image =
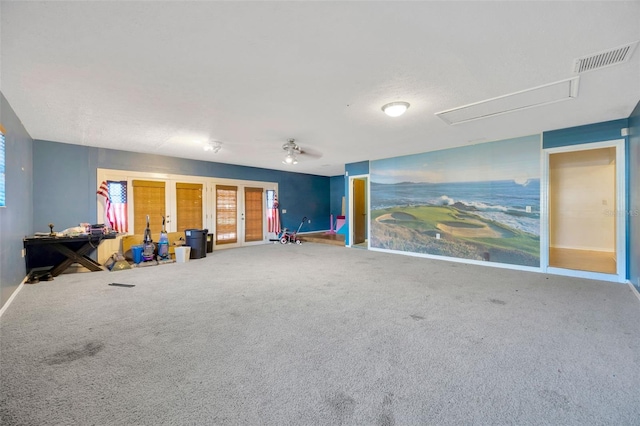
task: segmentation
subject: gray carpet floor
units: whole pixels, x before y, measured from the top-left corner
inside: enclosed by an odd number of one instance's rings
[[[50,282],[24,286],[0,321],[0,424],[5,425],[467,425],[640,425],[640,301],[627,285],[478,266],[308,243],[299,246],[275,244],[219,251],[189,262],[113,272],[65,274]],[[130,288],[109,286],[113,282],[136,285]]]

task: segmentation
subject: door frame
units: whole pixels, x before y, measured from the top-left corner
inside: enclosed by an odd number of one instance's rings
[[[627,225],[626,208],[626,165],[625,142],[624,138],[613,140],[543,149],[543,163],[541,207],[541,228],[540,253],[541,271],[546,273],[615,282],[626,283],[626,231]],[[549,166],[550,156],[554,154],[599,149],[602,148],[616,148],[616,204],[615,208],[616,218],[616,274],[611,274],[586,271],[573,270],[549,266],[549,244],[550,240],[549,229]]]
[[[349,235],[349,241],[346,247],[353,247],[353,245],[355,230],[354,213],[355,209],[353,183],[354,180],[365,180],[366,184],[365,193],[366,198],[365,202],[366,216],[366,240],[367,244],[365,248],[370,249],[370,225],[369,221],[370,217],[370,174],[364,174],[360,175],[349,176],[349,214],[348,221],[349,225],[348,229]]]

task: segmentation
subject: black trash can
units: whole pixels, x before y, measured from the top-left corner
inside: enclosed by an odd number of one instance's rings
[[[208,253],[212,253],[213,251],[213,247],[214,243],[213,234],[207,234],[207,239],[206,252]]]
[[[206,257],[206,249],[207,237],[208,229],[188,229],[185,230],[186,244],[187,246],[191,247],[190,254],[190,259],[198,259]]]

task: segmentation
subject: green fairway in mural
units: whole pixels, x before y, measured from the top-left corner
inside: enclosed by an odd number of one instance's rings
[[[527,266],[539,266],[540,222],[540,140],[539,135],[472,146],[375,161],[371,162],[371,246],[378,248]]]

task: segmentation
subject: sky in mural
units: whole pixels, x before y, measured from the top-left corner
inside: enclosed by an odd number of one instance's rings
[[[539,157],[540,139],[538,135],[520,138],[481,144],[394,158],[375,162],[375,172],[372,177],[372,181],[389,184],[404,182],[427,183],[490,181],[511,180],[524,185],[531,179],[536,179],[540,177],[540,162],[535,159]]]

